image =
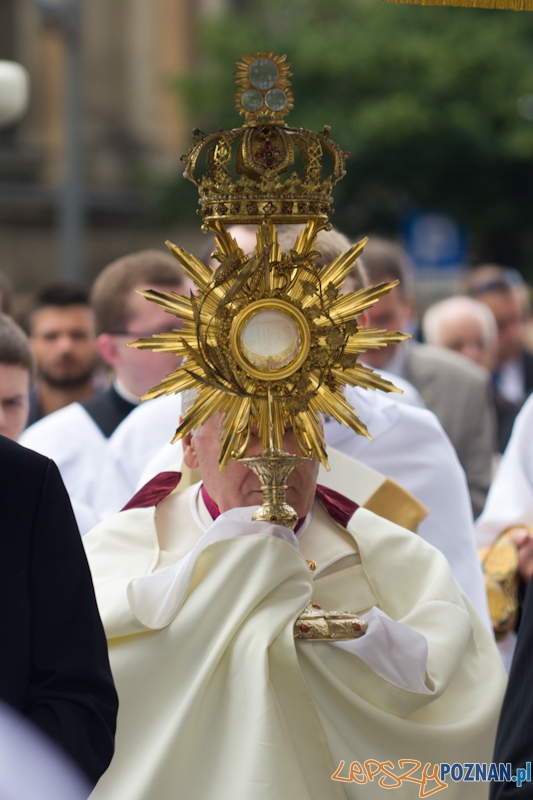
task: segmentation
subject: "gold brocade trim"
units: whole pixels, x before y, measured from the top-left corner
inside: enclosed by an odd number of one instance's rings
[[[364,508],[396,524],[416,533],[418,526],[429,514],[429,509],[399,484],[391,478],[386,478],[378,488],[363,505]]]
[[[531,534],[533,534],[533,526],[525,523],[516,523],[501,531],[500,537],[506,536],[508,534],[518,529],[523,529],[527,530]]]
[[[411,4],[430,6],[446,6],[476,8],[498,10],[527,11],[533,11],[533,0],[383,0],[387,2]]]
[[[501,638],[515,627],[519,606],[518,597],[519,580],[518,565],[518,550],[507,534],[518,528],[533,529],[528,525],[516,524],[503,531],[490,547],[480,550],[479,554],[483,570],[485,586],[491,619],[496,638]]]

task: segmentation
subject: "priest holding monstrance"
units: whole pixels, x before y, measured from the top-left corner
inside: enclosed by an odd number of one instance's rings
[[[288,127],[283,120],[293,104],[286,59],[260,52],[239,63],[237,108],[246,120],[241,128],[198,137],[187,156],[186,175],[198,185],[204,229],[215,233],[217,271],[176,246],[169,246],[198,289],[190,298],[150,291],[144,294],[186,324],[181,329],[137,342],[135,346],[185,356],[184,364],[147,395],[182,392],[182,420],[175,437],[183,438],[185,466],[200,470],[202,482],[180,489],[179,473],[160,473],[116,515],[84,537],[120,700],[115,760],[97,787],[103,800],[320,800],[382,797],[384,786],[394,787],[399,800],[446,789],[446,797],[485,798],[487,784],[447,782],[440,777],[439,762],[489,762],[505,678],[492,638],[453,579],[446,558],[413,534],[367,511],[336,492],[316,485],[319,463],[328,464],[321,422],[324,413],[365,435],[370,435],[340,391],[345,384],[395,391],[395,387],[357,362],[359,353],[406,337],[360,327],[356,317],[392,288],[392,283],[341,295],[339,290],[365,243],[361,242],[321,270],[315,269],[317,233],[328,226],[332,187],[344,174],[345,153],[330,139],[328,127],[320,133]],[[258,226],[256,251],[247,257],[225,228],[231,222]],[[280,252],[275,225],[305,222],[291,252]]]

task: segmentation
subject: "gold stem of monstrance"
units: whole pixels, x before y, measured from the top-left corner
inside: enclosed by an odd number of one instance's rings
[[[263,493],[263,500],[262,504],[253,515],[252,519],[256,521],[263,521],[283,525],[294,531],[298,518],[296,512],[286,501],[287,478],[293,469],[308,459],[304,457],[293,455],[275,447],[274,442],[274,428],[271,390],[268,389],[267,399],[269,422],[269,448],[256,456],[245,457],[240,460],[254,472],[260,480]]]

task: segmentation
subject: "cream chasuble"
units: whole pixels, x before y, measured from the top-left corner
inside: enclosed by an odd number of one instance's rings
[[[453,579],[445,557],[418,537],[362,508],[355,512],[345,528],[334,522],[319,502],[299,539],[282,527],[248,521],[254,509],[235,509],[220,516],[210,528],[195,486],[171,494],[155,508],[132,508],[105,521],[84,538],[101,614],[109,641],[111,664],[120,700],[115,758],[94,793],[102,800],[331,800],[384,797],[377,778],[362,784],[331,779],[341,762],[390,761],[398,773],[398,759],[413,759],[425,763],[490,761],[505,677],[492,637]],[[369,634],[356,642],[332,643],[293,640],[293,622],[311,598],[326,608],[370,613]],[[449,783],[444,798],[487,798],[488,783]],[[419,785],[406,781],[391,796],[400,800],[419,797]],[[382,624],[394,633],[373,639],[368,635]],[[317,561],[313,579],[305,559]],[[422,678],[415,676],[422,663]]]

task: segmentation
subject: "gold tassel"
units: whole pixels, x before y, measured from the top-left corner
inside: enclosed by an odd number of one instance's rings
[[[413,4],[429,6],[447,6],[503,10],[524,11],[533,11],[533,0],[384,0],[384,2],[389,2]]]

